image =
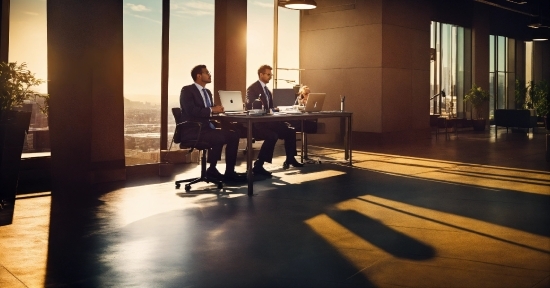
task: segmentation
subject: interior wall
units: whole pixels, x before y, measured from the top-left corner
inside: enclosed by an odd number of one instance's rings
[[[549,41],[533,41],[533,51],[532,74],[532,80],[537,83],[544,80],[550,84],[550,45]]]
[[[89,1],[77,0],[70,1],[62,0],[49,0],[47,4],[48,62],[49,94],[51,95],[49,119],[51,149],[52,193],[69,191],[74,187],[81,187],[82,184],[121,180],[125,180],[123,86],[123,2],[118,0]]]
[[[422,1],[413,3],[405,0],[368,0],[351,2],[347,5],[336,1],[316,1],[321,12],[302,12],[300,24],[300,67],[305,69],[302,73],[302,83],[311,87],[313,92],[327,92],[327,97],[323,110],[340,110],[340,95],[346,95],[345,110],[353,112],[353,130],[360,141],[361,133],[380,142],[392,141],[396,137],[407,139],[418,137],[429,137],[429,106],[426,99],[429,94],[429,47],[430,11]],[[328,123],[326,127],[327,133],[338,133],[340,128],[338,123]],[[347,9],[336,9],[336,7],[347,7]]]

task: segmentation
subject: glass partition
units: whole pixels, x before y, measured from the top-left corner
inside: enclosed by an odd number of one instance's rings
[[[160,162],[161,90],[162,1],[141,1],[124,1],[124,63],[125,137],[126,165],[132,165]],[[179,107],[179,96],[181,88],[185,85],[193,83],[190,72],[195,65],[204,64],[213,72],[213,81],[215,76],[213,69],[214,57],[214,0],[195,1],[191,0],[185,0],[171,3],[170,10],[169,76],[168,87],[168,147],[171,140],[175,126],[175,122],[171,112],[171,107]],[[212,82],[208,88],[214,87]],[[200,43],[200,49],[196,48]]]
[[[489,92],[492,97],[491,97],[489,105],[489,117],[492,125],[495,109],[512,109],[516,106],[508,100],[514,98],[513,93],[515,85],[515,67],[514,63],[515,59],[515,40],[510,38],[494,35],[490,35],[489,44],[490,53],[489,82]]]
[[[247,86],[258,80],[257,70],[261,65],[266,64],[274,67],[273,63],[274,23],[274,1],[270,0],[249,0],[247,3],[247,56],[246,79]],[[277,67],[277,88],[290,88],[300,83],[299,62],[299,21],[300,11],[278,7],[278,39],[277,56],[278,60]],[[272,90],[276,79],[272,79],[267,86]],[[242,90],[246,90],[245,86]]]
[[[9,49],[8,62],[27,63],[27,67],[38,79],[47,80],[47,16],[46,1],[20,0],[10,2]],[[29,129],[23,149],[23,157],[48,156],[50,149],[48,116],[41,111],[40,107],[44,107],[44,98],[36,95],[30,99],[25,101],[24,105],[17,109],[31,112],[31,120]],[[30,88],[40,94],[47,94],[47,81],[44,84]]]
[[[448,117],[464,117],[464,109],[463,105],[465,70],[465,49],[466,33],[465,28],[454,25],[436,22],[432,22],[431,27],[431,54],[430,77],[430,114],[436,114]]]

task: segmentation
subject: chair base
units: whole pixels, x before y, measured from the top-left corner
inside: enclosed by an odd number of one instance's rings
[[[209,179],[205,177],[201,177],[197,178],[192,178],[184,180],[179,180],[175,182],[175,188],[178,189],[181,187],[181,183],[190,182],[187,184],[185,184],[185,191],[190,191],[191,189],[191,185],[200,182],[212,183],[216,184],[218,189],[222,189],[223,187],[223,182],[221,181]]]
[[[222,189],[223,187],[223,182],[221,181],[208,178],[206,174],[206,153],[204,150],[200,152],[202,153],[201,160],[201,176],[197,178],[193,178],[182,180],[175,181],[175,188],[178,189],[181,187],[181,183],[190,182],[187,184],[185,184],[185,191],[190,191],[191,189],[191,185],[200,182],[212,183],[216,184],[218,189]]]

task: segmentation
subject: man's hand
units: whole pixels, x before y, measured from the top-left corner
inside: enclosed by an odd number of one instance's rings
[[[225,107],[216,105],[212,107],[211,106],[212,113],[222,113],[224,112],[224,108]]]

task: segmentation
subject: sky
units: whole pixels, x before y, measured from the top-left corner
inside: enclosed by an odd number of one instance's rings
[[[134,101],[160,103],[161,43],[162,0],[124,0],[123,30],[124,44],[124,96]],[[205,64],[213,73],[213,79],[215,83],[214,58],[214,0],[172,0],[170,19],[169,76],[169,103],[178,103],[179,95],[182,86],[192,83],[190,71],[196,64]],[[12,0],[10,10],[10,39],[9,62],[26,62],[29,68],[38,78],[47,79],[46,10],[46,0]],[[273,0],[249,0],[247,20],[247,72],[246,79],[247,85],[257,80],[257,68],[263,64],[273,65]],[[278,66],[282,68],[299,68],[299,12],[279,7],[279,33]],[[291,80],[296,83],[278,81],[278,88],[290,87],[298,82],[298,71],[280,71],[278,78]],[[47,93],[47,84],[37,87],[38,92]],[[213,89],[213,83],[206,87]],[[242,87],[243,93],[247,87]]]

